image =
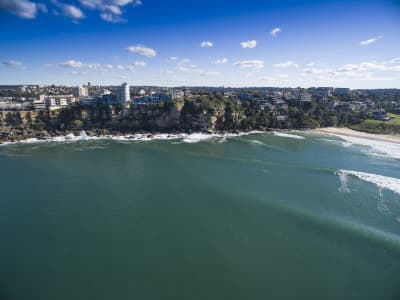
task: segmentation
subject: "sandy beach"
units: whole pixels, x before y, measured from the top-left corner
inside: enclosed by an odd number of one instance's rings
[[[329,127],[325,128],[314,129],[313,132],[322,133],[324,133],[336,135],[347,136],[361,138],[365,138],[373,140],[389,142],[396,143],[400,144],[400,135],[393,135],[377,134],[373,134],[362,132],[356,131],[348,128]]]

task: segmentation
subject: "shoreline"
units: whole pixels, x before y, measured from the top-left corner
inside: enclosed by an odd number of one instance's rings
[[[328,127],[324,128],[313,129],[309,132],[328,134],[338,136],[346,136],[350,137],[368,139],[377,141],[388,142],[398,144],[400,144],[400,135],[379,134],[367,133],[350,129],[351,128],[341,127]]]
[[[0,140],[0,146],[23,144],[48,143],[53,142],[64,143],[82,141],[108,140],[121,141],[142,141],[146,142],[158,140],[181,140],[186,143],[196,143],[200,141],[215,138],[219,138],[236,137],[269,132],[270,131],[246,131],[224,132],[201,131],[189,133],[185,132],[171,132],[167,133],[159,132],[134,132],[130,133],[126,132],[109,132],[104,134],[94,133],[90,131],[81,130],[62,134],[38,137],[31,137],[23,139],[19,139],[14,141],[4,141]]]
[[[103,140],[132,141],[174,140],[180,139],[188,143],[195,143],[199,141],[214,138],[234,137],[265,133],[277,133],[274,135],[290,135],[297,132],[304,132],[333,135],[339,137],[345,137],[366,139],[374,141],[387,142],[396,144],[400,144],[400,135],[373,134],[357,131],[343,127],[325,127],[327,128],[305,129],[284,129],[268,128],[264,130],[240,131],[207,131],[185,132],[174,131],[168,132],[148,132],[140,131],[136,132],[112,131],[90,130],[81,130],[61,132],[37,136],[30,136],[23,138],[16,137],[16,140],[4,140],[0,139],[0,146],[20,144],[55,142],[63,143],[78,141]]]

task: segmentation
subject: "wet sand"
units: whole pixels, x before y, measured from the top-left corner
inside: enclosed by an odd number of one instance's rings
[[[357,131],[348,128],[328,127],[326,128],[320,128],[312,130],[314,132],[320,133],[324,133],[336,135],[348,136],[360,138],[364,138],[381,141],[396,143],[400,144],[400,135],[373,134]]]

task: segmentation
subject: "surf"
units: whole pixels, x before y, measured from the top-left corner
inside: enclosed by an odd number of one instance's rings
[[[363,181],[373,184],[379,188],[389,190],[399,195],[400,195],[400,179],[398,178],[391,177],[375,174],[363,172],[348,170],[339,170],[336,174],[340,176],[342,184],[342,190],[349,191],[347,184],[347,176],[351,176]]]

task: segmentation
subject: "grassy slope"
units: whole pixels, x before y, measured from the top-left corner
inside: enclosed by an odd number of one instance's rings
[[[388,114],[388,116],[392,116],[396,117],[394,118],[389,121],[381,121],[370,119],[368,119],[364,121],[360,124],[350,126],[351,129],[372,133],[393,134],[400,134],[400,115],[398,114]]]

